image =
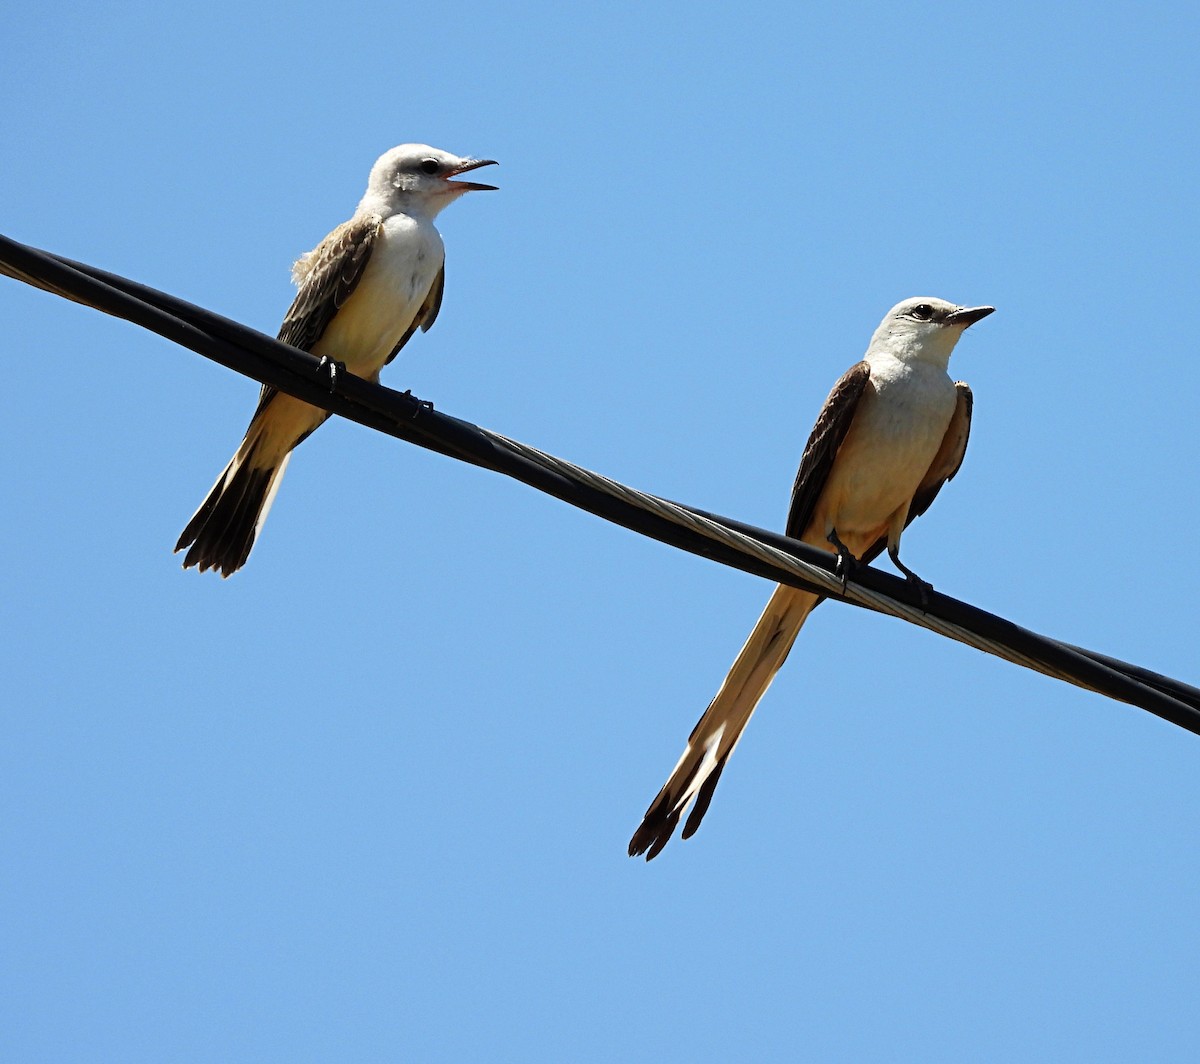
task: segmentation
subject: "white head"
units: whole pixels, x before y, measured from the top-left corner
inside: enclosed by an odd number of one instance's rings
[[[371,171],[366,192],[359,206],[360,210],[372,210],[386,212],[419,210],[430,216],[434,216],[457,197],[472,190],[495,190],[495,186],[465,181],[452,181],[452,177],[489,165],[495,165],[495,160],[478,160],[462,157],[422,144],[404,144],[390,149],[376,161]]]
[[[889,311],[873,335],[868,351],[883,350],[905,361],[916,360],[930,361],[945,366],[964,329],[995,311],[991,306],[963,307],[935,297],[914,297],[901,302]]]

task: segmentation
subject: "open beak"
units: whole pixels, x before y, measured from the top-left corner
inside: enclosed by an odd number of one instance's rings
[[[474,182],[448,181],[449,178],[489,165],[497,165],[496,160],[471,160],[457,168],[447,171],[443,176],[449,184],[454,186],[456,190],[466,191],[471,190],[498,190],[496,186]]]
[[[943,325],[954,326],[965,328],[979,321],[994,312],[995,308],[990,306],[982,306],[967,308],[959,308],[949,313],[942,321]]]

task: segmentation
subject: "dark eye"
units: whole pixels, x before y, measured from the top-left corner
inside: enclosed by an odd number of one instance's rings
[[[440,163],[434,159],[425,159],[419,164],[419,168],[424,174],[431,175],[435,175],[439,173],[441,169]]]
[[[928,304],[919,304],[910,311],[910,316],[920,321],[926,321],[931,320],[934,314],[934,308]]]

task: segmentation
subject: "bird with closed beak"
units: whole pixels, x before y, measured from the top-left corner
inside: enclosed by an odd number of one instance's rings
[[[908,523],[924,512],[962,463],[970,428],[973,395],[965,383],[953,381],[947,373],[949,358],[965,329],[993,312],[991,306],[963,307],[930,296],[904,300],[889,311],[873,335],[864,357],[838,380],[820,412],[805,449],[793,490],[785,534],[816,548],[835,551],[843,577],[859,562],[869,562],[886,548],[891,559],[924,596],[929,587],[898,559],[901,535]],[[681,836],[686,839],[698,829],[726,764],[757,705],[786,658],[804,622],[824,596],[783,584],[777,587],[717,693],[692,732],[683,755],[631,839],[628,854],[653,859],[669,841],[683,814],[692,807]]]

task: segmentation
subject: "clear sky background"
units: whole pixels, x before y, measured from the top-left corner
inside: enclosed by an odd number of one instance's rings
[[[0,425],[0,800],[0,1057],[14,1061],[1195,1061],[1200,950],[1200,741],[1146,713],[1052,681],[892,620],[829,604],[815,615],[732,759],[701,832],[646,866],[624,847],[769,594],[764,582],[652,543],[507,480],[336,421],[300,449],[249,565],[229,581],[182,570],[171,546],[243,434],[256,384],[125,323],[0,278],[5,403]],[[999,308],[960,343],[951,368],[975,389],[975,428],[963,472],[905,539],[906,561],[943,590],[1041,631],[1196,682],[1198,285],[1196,5],[637,5],[207,4],[9,5],[0,73],[0,232],[169,290],[273,334],[290,300],[289,264],[352,211],[376,155],[405,140],[498,159],[498,193],[468,197],[441,216],[449,271],[443,315],[384,374],[438,407],[662,495],[779,529],[799,456],[820,403],[893,302],[918,294]]]

